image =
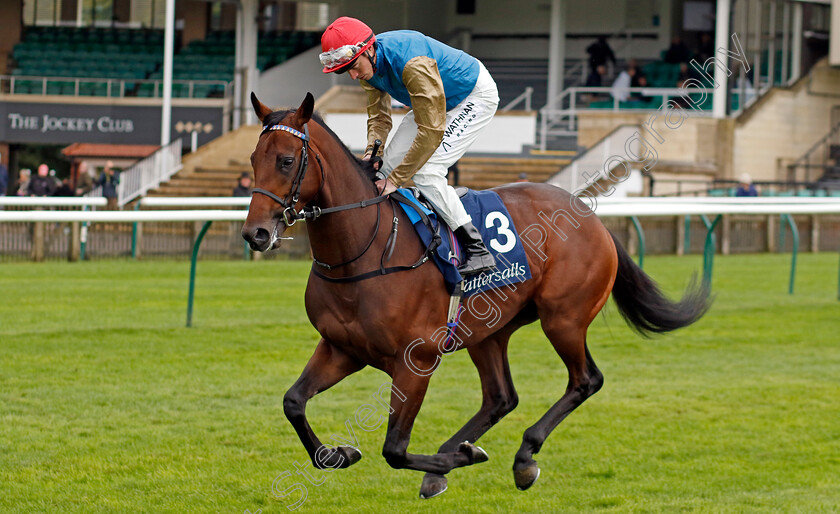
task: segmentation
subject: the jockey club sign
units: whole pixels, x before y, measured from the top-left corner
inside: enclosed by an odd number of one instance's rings
[[[15,143],[61,144],[79,142],[126,144],[160,144],[160,132],[161,109],[157,106],[143,106],[1,102],[0,107],[0,142]],[[198,131],[199,145],[221,135],[223,107],[178,107],[172,108],[172,134],[174,139],[187,131],[183,127],[190,127]]]

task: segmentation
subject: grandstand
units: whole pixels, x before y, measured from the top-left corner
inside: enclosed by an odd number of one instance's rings
[[[159,29],[91,28],[30,26],[25,29],[23,38],[14,47],[9,57],[12,64],[8,93],[13,94],[130,97],[162,97],[163,59],[163,31]],[[206,98],[222,98],[234,77],[234,31],[210,31],[205,39],[192,41],[174,54],[173,97]],[[260,34],[257,68],[262,70],[279,64],[317,43],[319,33],[299,31],[284,31]]]
[[[539,121],[534,129],[537,144],[524,143],[516,150],[474,152],[459,163],[459,182],[479,189],[514,180],[524,171],[530,180],[541,181],[565,173],[569,165],[600,146],[621,147],[622,141],[607,141],[612,130],[621,125],[635,126],[649,140],[654,130],[665,135],[665,129],[644,125],[670,101],[680,101],[680,66],[665,61],[667,47],[673,36],[682,36],[697,57],[696,39],[703,30],[714,34],[715,26],[701,29],[680,18],[685,0],[674,0],[633,13],[605,1],[592,6],[566,5],[560,27],[549,26],[547,13],[541,8],[494,3],[485,16],[454,15],[441,5],[439,12],[409,3],[400,24],[389,9],[366,8],[359,12],[353,1],[344,6],[266,4],[242,25],[236,22],[237,8],[223,3],[179,3],[174,45],[172,96],[175,108],[213,106],[212,123],[186,114],[173,121],[175,138],[199,134],[198,145],[210,142],[204,127],[224,134],[254,122],[246,95],[253,89],[271,106],[294,106],[307,89],[323,100],[332,86],[351,85],[347,77],[324,76],[318,68],[316,55],[321,27],[343,13],[365,18],[376,31],[404,27],[418,29],[481,58],[497,81],[502,106]],[[832,195],[838,183],[838,115],[833,115],[837,68],[826,61],[830,9],[823,5],[798,2],[745,0],[731,5],[729,31],[738,34],[751,69],[730,76],[722,113],[714,110],[712,72],[694,74],[705,89],[686,93],[682,100],[692,114],[679,131],[669,129],[649,181],[657,189],[627,194],[730,194],[740,171],[751,173],[761,194]],[[91,19],[75,0],[63,0],[62,9],[35,13],[22,2],[3,3],[3,18],[23,20],[0,38],[0,50],[8,54],[0,86],[4,99],[53,111],[68,100],[106,114],[111,105],[132,109],[159,105],[163,92],[163,12],[142,18],[140,3],[128,2],[129,11],[114,5],[107,19]],[[185,156],[185,168],[157,189],[211,195],[228,189],[236,173],[248,168],[249,134],[233,147],[210,141],[223,150],[216,159]],[[598,36],[604,36],[617,55],[600,90],[583,87],[588,71],[586,48]],[[633,61],[647,81],[622,102],[610,97],[610,83]],[[354,112],[364,114],[363,98],[355,103],[319,101],[322,114]],[[144,129],[118,141],[101,139],[97,143],[153,143]],[[20,139],[10,131],[4,143],[49,142],[50,132]],[[361,122],[336,132],[348,142],[365,129]],[[565,42],[560,56],[550,54],[560,37]],[[798,123],[792,113],[807,113],[808,124]],[[243,9],[257,9],[255,2],[243,1]],[[54,140],[55,144],[85,141],[81,134],[78,140]],[[591,12],[605,12],[595,21]],[[281,91],[288,95],[273,102]],[[235,36],[238,25],[244,37]]]

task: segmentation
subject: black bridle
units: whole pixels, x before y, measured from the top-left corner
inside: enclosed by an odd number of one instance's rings
[[[293,208],[299,200],[301,187],[308,167],[309,144],[310,138],[308,124],[303,124],[304,132],[285,125],[277,124],[269,126],[265,126],[260,135],[273,131],[281,131],[289,133],[302,140],[303,144],[299,167],[297,172],[293,179],[291,189],[284,200],[270,191],[260,188],[253,188],[252,194],[259,193],[272,199],[285,208],[282,214],[283,222],[289,227],[293,225],[299,220],[316,219],[322,215],[357,208],[362,208],[379,203],[387,199],[389,195],[383,195],[367,200],[351,204],[323,209],[317,206],[305,206],[298,212]],[[314,155],[321,171],[322,179],[319,191],[323,188],[325,177],[325,171],[319,155]]]
[[[277,130],[289,133],[297,137],[303,141],[300,161],[298,170],[293,179],[291,189],[284,200],[270,191],[260,188],[253,188],[252,195],[258,193],[269,197],[285,208],[282,214],[283,222],[289,227],[293,225],[297,220],[307,218],[301,213],[295,211],[294,207],[299,200],[301,186],[306,174],[308,167],[309,134],[308,125],[304,124],[304,132],[285,125],[277,124],[269,126],[265,126],[261,132],[260,136],[268,132]],[[320,159],[316,154],[316,159],[321,169],[323,178],[324,173],[323,166],[320,161]]]
[[[253,188],[252,194],[261,194],[270,198],[283,206],[282,220],[289,228],[299,220],[314,220],[323,215],[358,208],[363,208],[373,205],[377,205],[377,222],[371,239],[364,250],[357,256],[340,264],[329,265],[313,257],[313,262],[319,266],[329,270],[335,269],[351,263],[363,256],[370,248],[378,233],[381,215],[379,204],[390,197],[390,195],[381,195],[368,200],[324,209],[317,206],[306,205],[299,211],[295,211],[294,207],[299,201],[301,187],[308,167],[309,144],[310,138],[308,124],[303,125],[303,132],[286,125],[277,124],[264,127],[260,135],[273,131],[284,131],[300,139],[303,143],[299,167],[292,181],[292,185],[285,199],[278,196],[270,191],[260,188]],[[394,211],[392,230],[380,261],[380,269],[350,277],[335,278],[326,276],[313,269],[316,275],[325,280],[333,282],[353,282],[385,274],[417,268],[428,260],[432,253],[440,243],[440,237],[424,213],[410,202],[396,195],[393,199],[410,206],[417,211],[434,236],[419,260],[411,265],[385,268],[384,263],[390,256],[393,251],[397,233],[398,219]],[[319,155],[314,155],[321,171],[322,179],[318,193],[313,198],[318,198],[325,181],[325,171]]]

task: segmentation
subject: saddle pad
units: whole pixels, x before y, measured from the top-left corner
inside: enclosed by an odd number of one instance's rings
[[[462,285],[463,295],[467,297],[479,292],[500,287],[507,284],[522,282],[532,277],[530,271],[522,243],[506,207],[497,193],[490,191],[479,191],[469,190],[461,199],[463,204],[473,223],[480,232],[484,242],[496,261],[496,268],[467,278]],[[450,294],[462,279],[456,265],[449,260],[452,255],[462,255],[460,249],[452,249],[453,237],[446,237],[447,226],[440,223],[435,213],[421,204],[410,189],[401,188],[397,191],[417,206],[432,219],[433,224],[440,229],[442,242],[433,255],[435,263],[441,271]],[[418,213],[406,205],[400,203],[424,244],[428,245],[432,237]]]

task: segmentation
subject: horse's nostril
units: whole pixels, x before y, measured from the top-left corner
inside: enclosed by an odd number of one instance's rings
[[[253,231],[242,230],[242,237],[249,243],[253,250],[263,250],[270,240],[270,235],[269,231],[263,228],[258,228]]]
[[[254,241],[258,243],[267,243],[270,236],[269,232],[266,229],[258,228],[254,236]]]

